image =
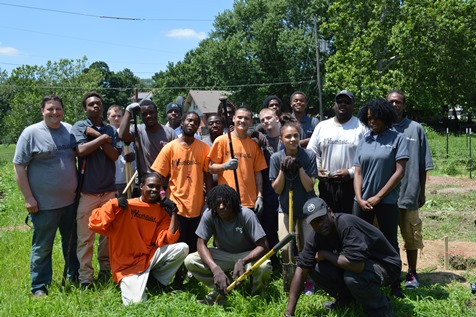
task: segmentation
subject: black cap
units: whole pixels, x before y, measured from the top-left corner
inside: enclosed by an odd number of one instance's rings
[[[306,222],[309,224],[316,218],[326,215],[328,210],[328,207],[324,200],[320,198],[316,197],[310,199],[304,204],[303,208],[303,212],[306,217]]]
[[[336,100],[337,100],[339,96],[344,95],[348,97],[353,101],[354,101],[354,97],[353,93],[347,90],[344,90],[340,91],[340,92],[336,94],[335,99]]]
[[[182,113],[182,109],[177,103],[171,102],[166,106],[166,113],[167,115],[170,111],[174,110],[178,110],[181,114]]]

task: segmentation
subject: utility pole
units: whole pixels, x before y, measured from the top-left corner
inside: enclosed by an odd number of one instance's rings
[[[314,26],[315,41],[316,51],[316,61],[317,83],[317,89],[319,104],[319,119],[320,121],[324,120],[323,110],[322,97],[321,79],[320,76],[320,60],[319,49],[320,51],[319,44],[319,39],[318,34],[317,21],[316,17],[313,18]]]

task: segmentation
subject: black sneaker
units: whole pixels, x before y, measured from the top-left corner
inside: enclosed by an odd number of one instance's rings
[[[404,298],[404,293],[403,295],[402,289],[400,283],[396,284],[391,285],[391,292],[392,296],[396,297],[397,298]]]
[[[108,283],[111,279],[111,275],[110,271],[102,270],[98,273],[97,282],[101,285],[103,285]]]
[[[85,283],[81,283],[79,286],[81,290],[85,290],[90,289],[93,287],[93,284],[89,282],[83,282]]]

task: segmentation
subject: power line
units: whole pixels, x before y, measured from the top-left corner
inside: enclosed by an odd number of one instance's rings
[[[162,19],[157,18],[153,19],[146,18],[126,17],[113,16],[101,15],[91,14],[76,12],[67,11],[43,8],[28,6],[20,5],[5,3],[0,3],[0,5],[15,7],[34,10],[38,10],[58,13],[90,17],[104,19],[124,20],[133,21],[181,21],[204,22],[209,22],[214,20],[204,19],[176,19],[172,18]]]
[[[222,90],[253,87],[272,86],[295,84],[311,83],[316,80],[313,78],[306,79],[302,79],[298,81],[277,82],[265,83],[243,84],[237,84],[217,86],[218,85],[200,86],[184,86],[162,87],[156,88],[158,87],[149,88],[151,87],[117,87],[113,88],[109,87],[97,87],[97,89],[106,90],[116,90],[121,91],[137,89],[142,90],[210,90]],[[75,90],[84,90],[86,87],[77,87],[55,86],[35,86],[27,85],[29,86],[17,85],[8,85],[0,84],[0,88],[21,89],[52,89]]]

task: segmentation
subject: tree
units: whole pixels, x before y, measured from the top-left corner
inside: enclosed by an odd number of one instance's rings
[[[40,110],[40,104],[44,95],[51,94],[56,94],[62,98],[65,108],[65,117],[64,121],[72,124],[78,120],[84,118],[84,111],[81,104],[82,96],[88,91],[97,89],[97,83],[101,78],[101,74],[95,70],[86,73],[84,71],[87,60],[88,59],[84,58],[80,60],[69,60],[63,59],[57,62],[48,61],[46,66],[32,66],[24,65],[14,69],[11,75],[6,81],[6,86],[10,89],[7,91],[2,91],[2,96],[6,96],[8,103],[8,111],[3,120],[3,124],[5,133],[2,136],[2,143],[15,143],[23,129],[27,126],[42,120]]]
[[[106,109],[113,104],[118,104],[124,107],[132,101],[131,99],[133,95],[134,89],[140,85],[140,79],[133,74],[131,70],[127,68],[116,73],[110,70],[108,64],[102,61],[97,61],[92,63],[89,68],[84,69],[85,74],[91,70],[95,70],[100,73],[102,77],[97,84],[101,88],[97,90],[103,97],[103,101]]]

